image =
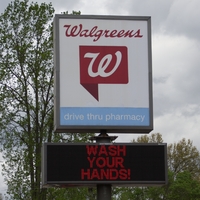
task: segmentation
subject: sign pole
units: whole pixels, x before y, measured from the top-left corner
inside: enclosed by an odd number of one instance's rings
[[[112,194],[111,190],[112,190],[111,184],[97,184],[97,200],[111,200]],[[108,135],[106,130],[100,130],[100,135],[89,138],[92,140],[96,140],[96,143],[110,143],[116,139],[118,137],[116,136],[110,136]]]
[[[103,200],[101,199],[106,200],[111,200],[111,195],[112,197],[111,192],[111,188],[112,190],[111,185],[111,184],[106,185],[102,184],[103,185],[98,184],[97,187],[97,200]]]

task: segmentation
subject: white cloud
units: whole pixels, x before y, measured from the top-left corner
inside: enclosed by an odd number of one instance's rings
[[[185,35],[189,38],[193,37],[199,39],[200,27],[199,28],[200,18],[200,13],[198,8],[200,8],[200,1],[198,0],[177,0],[172,3],[172,4],[170,8],[168,16],[166,19],[165,26],[166,32],[170,32],[172,34]]]
[[[200,94],[198,90],[200,84],[200,80],[197,74],[200,74],[200,67],[199,69],[200,58],[198,54],[199,50],[198,44],[193,40],[191,40],[183,36],[178,37],[178,36],[171,37],[166,35],[155,35],[153,41],[153,66],[154,88],[154,96],[155,114],[160,113],[161,115],[161,111],[172,112],[174,108],[184,105],[193,104],[199,104],[200,100]]]
[[[200,148],[199,140],[196,139],[199,137],[199,130],[200,110],[200,106],[194,105],[189,105],[186,107],[178,108],[171,112],[157,118],[156,117],[154,122],[155,126],[155,132],[160,132],[163,136],[164,140],[169,143],[177,142],[183,138],[190,139],[191,139],[196,146],[197,146],[199,150]],[[163,131],[158,131],[161,130]]]

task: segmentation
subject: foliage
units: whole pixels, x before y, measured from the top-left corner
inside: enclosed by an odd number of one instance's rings
[[[178,173],[176,177],[175,174],[175,173],[171,171],[169,171],[169,181],[167,185],[162,187],[148,187],[148,192],[147,190],[148,195],[148,199],[152,200],[157,199],[161,199],[186,200],[196,200],[200,199],[200,184],[198,180],[193,179],[191,173],[187,171],[181,172]]]
[[[122,187],[124,188],[118,187],[120,188],[114,188],[113,190],[114,195],[113,200],[130,200],[134,199],[141,200],[146,200],[147,198],[146,194],[145,190],[146,192],[146,187]]]
[[[189,200],[200,199],[200,182],[194,179],[193,178],[191,173],[187,171],[182,171],[184,172],[179,172],[174,179],[174,181],[172,185],[170,186],[169,190],[168,199],[172,199],[177,200],[181,199],[184,200]]]
[[[69,14],[75,15],[81,15],[81,11],[71,11],[73,12]],[[61,14],[68,14],[70,13],[67,11],[63,11],[65,12],[61,12]]]
[[[96,199],[96,189],[92,188],[88,188],[85,187],[81,188],[59,188],[53,189],[55,188],[50,188],[47,195],[47,199],[52,200],[50,199],[57,200],[84,200],[89,199],[87,200],[92,200]]]
[[[39,199],[40,191],[41,155],[41,144],[45,140],[51,141],[53,126],[52,117],[53,113],[52,109],[53,105],[53,90],[52,86],[53,82],[52,61],[52,26],[49,20],[53,17],[54,10],[50,4],[48,5],[44,3],[39,6],[37,3],[31,3],[29,7],[27,0],[23,1],[16,0],[10,3],[0,18],[0,63],[1,67],[0,71],[1,105],[1,129],[5,162],[4,169],[4,173],[8,187],[8,194],[14,199]]]
[[[162,135],[159,133],[154,133],[150,135],[142,135],[135,140],[134,138],[132,141],[133,143],[137,143],[135,142],[140,143],[163,143]]]
[[[134,199],[141,200],[159,200],[163,199],[168,200],[200,200],[200,176],[199,172],[200,168],[200,157],[199,152],[195,146],[194,147],[191,140],[186,140],[184,138],[177,143],[171,144],[168,145],[168,182],[166,185],[158,187],[139,187],[117,188],[114,189],[114,195],[116,200],[130,200]],[[132,142],[149,143],[163,143],[162,135],[158,133],[155,134],[147,135],[143,135],[139,137]]]
[[[168,145],[168,168],[176,174],[180,173],[178,172],[189,171],[193,176],[194,177],[199,177],[200,175],[200,157],[199,152],[195,146],[193,146],[193,144],[191,140],[183,138],[182,140],[177,143],[171,144]]]
[[[88,134],[78,134],[75,136],[72,134],[53,134],[53,54],[53,47],[52,22],[54,11],[52,4],[28,2],[28,0],[13,0],[8,6],[0,17],[0,103],[0,128],[2,147],[2,151],[4,156],[5,162],[3,166],[3,172],[8,189],[9,199],[44,200],[48,197],[48,190],[41,187],[41,147],[43,142],[53,142],[88,141]],[[69,195],[71,190],[65,190]]]
[[[141,200],[194,200],[200,200],[200,182],[192,177],[191,173],[187,171],[181,172],[178,173],[175,177],[174,172],[170,171],[168,173],[168,184],[164,186],[156,187],[134,187],[122,188],[118,188],[114,190],[116,195],[115,196],[114,200],[130,200],[134,199]]]

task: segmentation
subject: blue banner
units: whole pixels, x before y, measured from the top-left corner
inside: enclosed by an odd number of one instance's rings
[[[79,125],[79,126],[83,125],[94,126],[94,125],[101,126],[148,126],[150,125],[149,112],[149,108],[140,108],[118,107],[82,107],[78,108],[70,107],[61,107],[60,110],[60,125]]]

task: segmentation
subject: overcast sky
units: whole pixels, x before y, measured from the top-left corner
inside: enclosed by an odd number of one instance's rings
[[[57,14],[59,14],[63,11],[81,11],[81,14],[108,15],[152,16],[152,45],[153,91],[154,113],[154,129],[151,133],[161,133],[165,142],[170,143],[177,142],[183,138],[191,139],[194,145],[200,150],[200,0],[194,0],[125,0],[121,1],[113,0],[102,0],[98,1],[90,0],[47,0],[45,1],[39,0],[36,2],[52,2]],[[140,135],[124,134],[119,136],[116,142],[129,142]],[[2,13],[9,1],[0,0],[1,6],[0,10]]]

